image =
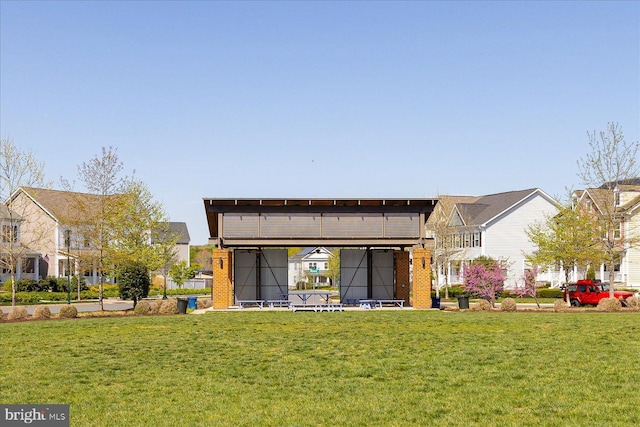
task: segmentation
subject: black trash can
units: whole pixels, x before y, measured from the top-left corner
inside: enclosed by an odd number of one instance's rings
[[[469,309],[469,296],[467,295],[460,295],[458,298],[458,305],[460,309]]]
[[[188,302],[188,299],[186,298],[177,298],[177,305],[178,313],[181,314],[186,314]]]
[[[431,303],[431,308],[438,309],[440,309],[440,301],[441,301],[440,297],[437,297],[433,296],[432,298],[431,296],[432,305]]]

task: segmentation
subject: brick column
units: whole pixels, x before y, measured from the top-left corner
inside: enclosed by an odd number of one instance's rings
[[[395,288],[395,299],[404,299],[406,306],[410,305],[410,275],[409,252],[394,250]]]
[[[227,309],[234,304],[233,295],[234,290],[232,276],[232,267],[233,255],[232,251],[225,249],[213,249],[213,272],[212,295],[213,309]]]
[[[414,248],[413,253],[413,307],[415,308],[424,309],[431,308],[431,267],[430,262],[431,255],[429,249],[418,248]]]

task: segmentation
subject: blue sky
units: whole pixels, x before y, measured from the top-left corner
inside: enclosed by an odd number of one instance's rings
[[[0,6],[0,133],[43,159],[48,178],[58,184],[59,178],[76,179],[77,166],[99,154],[102,146],[116,146],[127,171],[145,181],[174,221],[187,221],[193,244],[206,244],[208,234],[202,199],[206,197],[399,198],[433,197],[439,194],[484,194],[538,187],[555,196],[564,196],[565,187],[581,187],[575,162],[589,151],[587,131],[604,129],[609,121],[620,122],[628,141],[637,141],[640,130],[640,2],[187,2],[1,1]]]

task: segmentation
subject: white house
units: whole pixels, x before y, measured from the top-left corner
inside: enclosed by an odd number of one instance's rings
[[[558,202],[538,188],[525,190],[500,193],[482,196],[441,196],[435,210],[427,222],[427,232],[435,240],[433,268],[439,273],[437,286],[444,286],[444,270],[446,269],[450,285],[462,283],[461,267],[479,256],[486,256],[502,261],[506,269],[505,287],[510,288],[522,285],[525,270],[529,268],[524,255],[533,252],[535,248],[528,238],[527,229],[530,224],[544,221],[547,215],[554,215],[558,210]],[[447,237],[451,241],[447,244],[455,250],[446,266],[437,261],[436,253],[443,243],[438,237],[436,222],[443,220],[454,231]],[[538,280],[547,280],[556,286],[561,279],[559,271],[539,275]]]
[[[37,279],[39,276],[39,270],[41,261],[41,257],[39,253],[26,250],[20,247],[20,240],[22,235],[21,226],[24,219],[15,213],[10,211],[6,205],[0,203],[0,284],[11,278],[11,272],[12,256],[15,260],[14,271],[16,279],[25,278]]]
[[[312,280],[312,286],[325,286],[330,284],[330,279],[327,275],[327,270],[329,270],[329,261],[333,256],[332,252],[328,249],[323,247],[308,247],[290,257],[288,261],[288,284],[289,288],[296,288],[298,283],[302,284]]]
[[[618,219],[618,226],[614,232],[615,239],[621,238],[624,243],[621,260],[614,266],[614,274],[615,282],[626,287],[640,287],[640,178],[634,178],[612,184],[607,183],[599,188],[591,188],[574,192],[574,203],[580,203],[596,214],[602,215],[608,210],[604,205],[609,201],[615,205],[615,213]],[[595,267],[596,278],[605,281],[609,281],[609,274],[605,263]],[[613,186],[613,193],[610,191]]]

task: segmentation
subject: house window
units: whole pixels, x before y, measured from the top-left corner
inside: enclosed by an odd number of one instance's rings
[[[328,270],[329,266],[329,264],[330,263],[326,262],[324,264],[324,269],[327,270]]]
[[[22,265],[22,272],[26,274],[34,274],[35,272],[35,259],[33,258],[25,258],[24,261]]]
[[[474,232],[473,237],[473,247],[480,247],[481,245],[481,233],[479,232]]]
[[[315,262],[310,262],[309,265],[309,270],[317,270],[317,263]]]
[[[621,239],[622,235],[622,222],[618,221],[614,224],[614,239]]]
[[[2,242],[5,243],[14,243],[18,242],[18,227],[15,225],[3,225],[2,228]]]

